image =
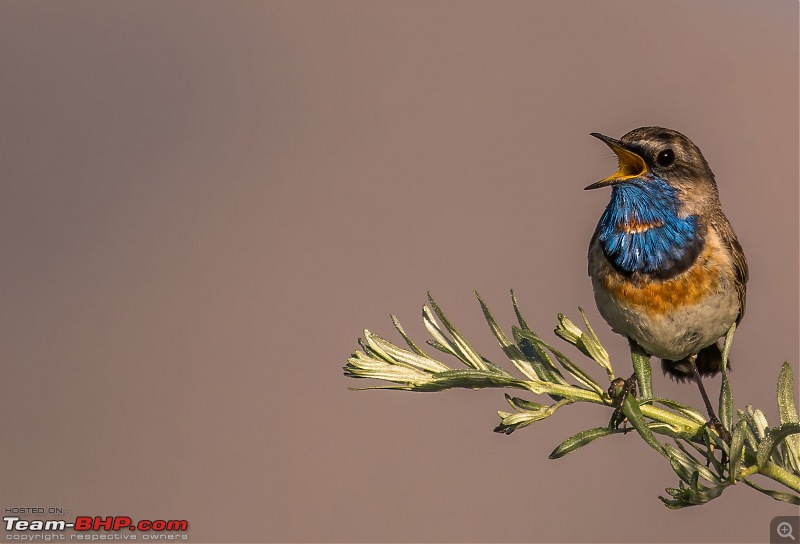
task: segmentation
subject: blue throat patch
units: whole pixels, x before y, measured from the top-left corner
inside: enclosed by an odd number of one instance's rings
[[[662,278],[672,277],[688,269],[702,250],[704,239],[699,228],[698,216],[678,217],[679,200],[676,190],[663,180],[657,178],[647,180],[635,179],[613,187],[611,200],[601,218],[598,228],[598,237],[605,255],[617,271],[628,276],[636,272],[643,273]]]

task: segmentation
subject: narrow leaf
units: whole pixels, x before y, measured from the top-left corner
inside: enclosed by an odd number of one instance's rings
[[[549,456],[550,459],[557,459],[569,454],[598,439],[622,431],[609,429],[606,427],[599,427],[579,432],[558,445]]]
[[[449,370],[449,367],[429,357],[405,350],[382,338],[365,330],[364,333],[370,346],[377,350],[385,356],[390,357],[389,361],[431,372],[437,372]]]
[[[730,382],[727,371],[724,364],[723,366],[722,375],[722,381],[719,400],[719,414],[720,420],[724,427],[730,432],[733,419],[733,400]]]
[[[758,440],[756,437],[756,426],[754,420],[749,412],[738,409],[738,417],[739,421],[743,420],[746,422],[745,431],[745,443],[754,453],[757,449],[758,445]]]
[[[745,420],[740,419],[737,424],[732,434],[732,438],[729,459],[729,475],[731,483],[736,483],[739,478],[744,452],[744,446],[746,435],[746,426],[747,424]]]
[[[729,329],[726,335],[722,351],[722,366],[721,370],[722,378],[722,382],[719,400],[719,415],[722,425],[729,431],[733,428],[733,411],[734,413],[732,391],[728,374],[728,362],[734,334],[736,329],[736,323],[734,322]]]
[[[721,355],[722,355],[722,369],[727,372],[727,364],[729,359],[729,355],[732,345],[733,337],[735,333],[736,327],[736,322],[734,322],[729,329],[726,334]]]
[[[555,330],[555,334],[577,348],[585,355],[602,366],[612,380],[613,378],[613,372],[611,369],[608,355],[604,348],[600,345],[595,336],[585,333],[579,328],[567,317],[563,314],[558,314],[558,319],[559,323]],[[584,314],[584,322],[588,323]]]
[[[776,500],[796,505],[800,505],[800,497],[790,493],[777,491],[763,488],[744,478],[743,482],[749,486],[767,495]]]
[[[494,432],[502,433],[508,435],[519,429],[529,425],[537,421],[547,418],[550,414],[545,411],[540,412],[520,412],[511,414],[504,412],[498,412],[501,418],[501,423],[494,428]]]
[[[641,346],[631,339],[629,339],[633,368],[639,385],[640,399],[643,403],[653,398],[652,379],[652,370],[650,362],[650,357]]]
[[[781,369],[778,382],[778,403],[781,424],[790,423],[798,423],[798,413],[795,405],[794,392],[795,394],[792,367],[788,362],[784,362]]]
[[[499,326],[487,306],[476,291],[474,291],[483,311],[485,318],[497,341],[503,351],[521,373],[531,380],[537,380],[542,379],[537,374],[534,368],[516,344],[512,343]]]
[[[648,426],[640,409],[638,400],[632,395],[628,395],[622,406],[623,412],[634,428],[646,442],[650,446],[661,454],[667,456],[664,447],[658,441],[652,431]]]
[[[698,411],[688,406],[673,400],[659,397],[653,398],[653,403],[659,403],[681,413],[698,423],[704,425],[706,422],[706,418]]]
[[[528,326],[520,311],[514,290],[512,289],[510,292],[511,295],[513,308],[518,321],[519,325],[521,329],[530,331],[531,330]]]
[[[769,460],[775,447],[786,438],[792,435],[797,435],[800,431],[800,424],[796,423],[790,423],[771,429],[766,435],[760,444],[757,451],[757,464],[760,470]]]
[[[784,362],[780,371],[777,389],[778,405],[781,424],[790,424],[799,422],[794,396],[795,392],[792,368],[788,362]],[[794,435],[786,438],[785,444],[792,465],[796,465],[800,458],[800,436]]]
[[[546,408],[546,405],[523,399],[505,394],[505,397],[508,403],[514,408],[518,410],[537,411]]]
[[[403,338],[411,350],[421,356],[428,357],[411,339],[407,334],[397,318],[393,313],[390,316],[392,322],[396,329]]]
[[[565,369],[579,382],[588,388],[593,390],[602,396],[605,392],[601,386],[581,368],[570,360],[566,355],[546,344],[541,340],[538,341],[549,350],[556,358],[561,365]]]
[[[454,326],[452,325],[434,299],[430,291],[427,296],[434,311],[450,334],[457,349],[460,354],[460,358],[471,367],[482,370],[486,370],[486,366],[481,357],[470,345]]]
[[[475,389],[487,387],[508,387],[525,388],[526,382],[501,374],[473,369],[457,369],[443,372],[439,372],[432,375],[433,382],[443,388],[468,388]]]
[[[554,412],[564,405],[574,402],[570,400],[562,400],[550,406],[546,406],[516,398],[513,398],[506,395],[506,398],[512,406],[519,411],[515,413],[497,412],[503,420],[493,431],[509,435],[516,430],[551,416]]]
[[[581,314],[589,332],[588,335],[592,342],[591,348],[595,354],[593,358],[606,369],[610,380],[616,379],[610,362],[610,358],[607,352],[601,343],[599,338],[591,326],[583,309],[579,307],[579,310]],[[588,344],[587,347],[591,347]]]
[[[684,457],[683,458],[692,471],[696,473],[698,476],[702,476],[705,480],[718,485],[726,483],[724,481],[714,475],[710,470],[688,451],[682,441],[676,441],[676,445]],[[696,481],[691,487],[697,487]],[[673,449],[672,453],[677,454],[677,451]]]
[[[520,349],[531,362],[535,369],[541,380],[563,385],[569,385],[561,373],[552,360],[540,344],[538,336],[529,329],[521,329],[517,327],[512,327],[512,331],[515,339]]]
[[[427,343],[436,349],[454,356],[460,359],[459,355],[455,346],[446,336],[438,324],[431,310],[425,305],[422,307],[423,315],[423,322],[426,328],[433,338],[432,340],[428,340]]]
[[[750,406],[746,407],[751,411],[756,426],[758,431],[758,435],[762,441],[765,437],[769,426],[768,422],[763,412],[759,409],[754,409]]]

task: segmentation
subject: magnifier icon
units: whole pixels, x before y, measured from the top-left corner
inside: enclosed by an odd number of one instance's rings
[[[793,541],[797,541],[793,535],[793,528],[791,524],[787,522],[782,522],[777,525],[776,530],[777,534],[782,538],[789,538]]]

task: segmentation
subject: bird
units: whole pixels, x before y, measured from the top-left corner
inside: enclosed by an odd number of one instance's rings
[[[715,375],[720,371],[722,359],[719,339],[745,315],[746,287],[749,276],[746,258],[732,226],[722,210],[714,174],[700,150],[689,138],[677,131],[657,126],[635,128],[618,139],[596,133],[590,135],[605,143],[617,156],[619,167],[616,173],[584,188],[590,190],[611,186],[611,198],[600,218],[589,245],[588,270],[598,311],[614,331],[636,342],[648,355],[660,358],[664,373],[680,382],[696,381],[712,420],[716,419],[702,383],[702,377]]]

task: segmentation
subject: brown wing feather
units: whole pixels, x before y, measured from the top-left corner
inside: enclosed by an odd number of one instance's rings
[[[740,305],[740,310],[737,325],[741,320],[745,312],[746,304],[746,284],[749,278],[749,274],[748,267],[744,253],[735,233],[730,223],[721,210],[718,210],[713,219],[712,222],[721,240],[728,248],[732,257],[732,263],[735,275],[734,280]]]

